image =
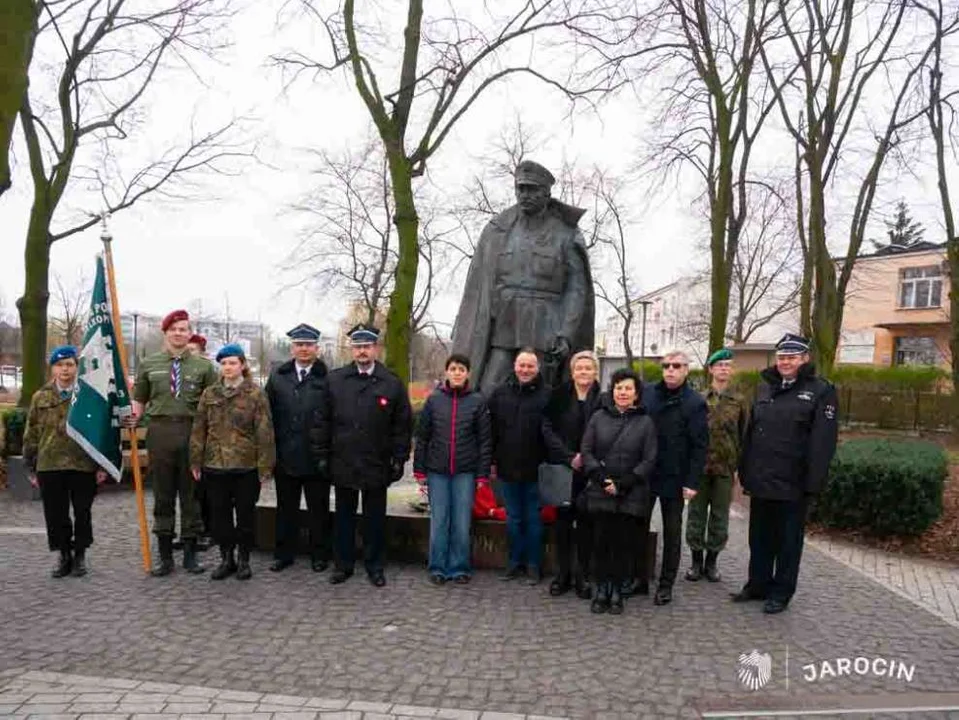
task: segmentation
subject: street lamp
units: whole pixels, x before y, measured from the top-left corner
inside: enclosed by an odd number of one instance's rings
[[[653,301],[645,300],[639,300],[638,302],[642,307],[641,341],[640,358],[640,377],[641,381],[645,381],[644,372],[645,358],[646,336],[647,309],[649,305],[653,304]]]

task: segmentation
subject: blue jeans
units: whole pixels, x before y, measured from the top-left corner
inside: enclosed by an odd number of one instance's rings
[[[471,575],[470,554],[470,529],[475,489],[475,478],[473,473],[460,473],[451,476],[430,472],[427,477],[430,509],[430,538],[428,567],[430,574],[440,575],[447,579]]]
[[[506,521],[509,546],[509,567],[513,568],[528,565],[530,569],[537,569],[541,566],[542,548],[542,525],[541,521],[539,491],[537,482],[524,482],[504,481],[501,487],[506,509]]]

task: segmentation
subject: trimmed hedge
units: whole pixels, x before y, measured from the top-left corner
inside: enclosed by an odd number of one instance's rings
[[[1,419],[4,427],[3,440],[3,446],[0,451],[4,457],[19,455],[22,453],[23,436],[26,422],[26,411],[21,408],[13,408],[3,413]]]
[[[948,458],[942,448],[932,443],[919,441],[875,439],[868,438],[851,440],[840,444],[831,466],[829,479],[813,511],[812,519],[834,528],[862,530],[877,536],[922,534],[941,516],[943,509],[943,490],[948,471]]]

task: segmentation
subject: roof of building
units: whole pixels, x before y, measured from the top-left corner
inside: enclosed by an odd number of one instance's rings
[[[925,241],[922,241],[908,245],[902,245],[892,244],[884,245],[874,252],[859,255],[857,259],[874,258],[881,257],[896,256],[915,253],[943,250],[946,248],[947,243],[937,243]]]

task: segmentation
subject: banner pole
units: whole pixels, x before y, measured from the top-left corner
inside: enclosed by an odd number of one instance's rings
[[[133,402],[128,379],[128,366],[126,348],[122,333],[122,328],[115,279],[111,245],[112,237],[107,227],[105,213],[102,217],[101,239],[104,245],[104,261],[111,302],[111,311],[115,338],[117,342],[122,374],[129,398]],[[147,521],[145,500],[139,454],[137,428],[128,428],[131,452],[130,457],[133,474],[139,525],[142,561],[145,573],[149,573],[152,565],[151,549]]]

